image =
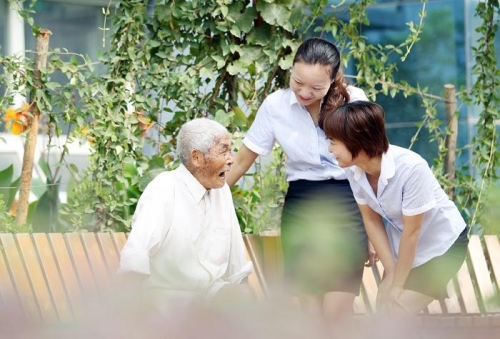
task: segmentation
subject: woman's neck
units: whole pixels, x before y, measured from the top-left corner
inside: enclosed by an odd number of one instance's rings
[[[381,167],[381,156],[373,158],[367,158],[366,161],[357,165],[365,171],[367,180],[376,196],[378,193],[378,182],[380,177]]]
[[[363,162],[358,164],[359,168],[360,167],[366,172],[367,176],[373,177],[377,177],[377,179],[380,175],[381,169],[381,160],[382,160],[381,156],[379,156],[372,158],[368,158]]]
[[[308,111],[312,118],[315,124],[317,125],[320,112],[321,101],[319,100],[315,102],[307,106],[306,105],[306,110]]]

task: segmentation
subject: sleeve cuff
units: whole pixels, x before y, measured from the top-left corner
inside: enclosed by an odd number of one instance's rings
[[[354,195],[355,200],[357,203],[358,204],[363,205],[367,205],[367,201],[365,199],[359,198],[355,196]]]
[[[146,275],[150,275],[150,268],[149,257],[146,251],[135,251],[133,252],[122,252],[120,260],[120,266],[117,273],[135,272]]]
[[[411,209],[403,208],[402,211],[403,215],[410,216],[412,216],[424,213],[436,206],[436,202],[437,201],[433,200],[432,201],[425,205],[418,208]]]
[[[252,151],[262,156],[265,156],[271,153],[271,150],[267,150],[259,146],[252,142],[246,137],[245,138],[243,142],[246,147]]]
[[[251,261],[247,261],[243,267],[237,272],[236,272],[225,279],[230,283],[237,284],[239,283],[250,274],[253,272],[253,265]]]
[[[208,297],[212,297],[216,295],[222,287],[228,284],[239,284],[245,278],[253,271],[253,266],[252,262],[248,261],[242,268],[242,269],[224,280],[218,280],[212,283],[212,285],[208,288],[206,293]]]

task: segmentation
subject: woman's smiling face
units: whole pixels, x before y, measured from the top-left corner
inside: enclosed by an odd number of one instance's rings
[[[332,153],[337,161],[339,166],[342,167],[347,167],[353,165],[354,160],[351,153],[347,148],[344,143],[341,142],[334,139],[330,139],[330,143],[328,149],[328,151]]]
[[[299,103],[305,106],[308,106],[323,99],[329,90],[331,82],[330,74],[331,70],[330,67],[319,64],[308,64],[301,62],[297,62],[293,65],[290,82],[290,87],[294,93]]]

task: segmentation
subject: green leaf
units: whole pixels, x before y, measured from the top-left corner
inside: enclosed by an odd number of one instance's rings
[[[214,120],[218,122],[224,126],[229,126],[231,118],[234,113],[232,112],[228,113],[222,110],[218,110],[215,115]]]
[[[202,67],[200,70],[200,77],[208,78],[209,79],[213,80],[216,78],[216,74],[213,71],[213,69],[205,67]]]
[[[244,33],[247,33],[251,31],[251,30],[254,26],[254,20],[255,20],[257,16],[257,12],[254,7],[247,7],[244,13],[238,19],[236,23],[241,31]]]
[[[257,8],[259,10],[262,17],[264,21],[271,25],[276,25],[285,26],[288,22],[290,15],[290,11],[285,7],[281,5],[274,3],[259,2]]]
[[[13,181],[14,167],[11,163],[6,169],[0,171],[0,195],[5,204],[6,208],[10,209],[15,198],[15,195],[19,189],[20,183],[20,177]]]
[[[227,6],[223,5],[220,8],[221,13],[223,17],[226,17],[228,14],[229,10]]]
[[[46,192],[48,188],[47,183],[42,180],[38,178],[33,178],[31,184],[31,191],[38,199]]]
[[[234,125],[240,127],[245,126],[247,122],[247,118],[245,114],[242,109],[238,106],[237,106],[233,108],[234,117],[233,122]]]

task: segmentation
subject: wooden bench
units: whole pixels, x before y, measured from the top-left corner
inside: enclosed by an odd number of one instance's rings
[[[482,240],[478,235],[471,235],[467,259],[455,278],[448,285],[449,298],[442,301],[434,300],[421,315],[418,320],[428,326],[443,326],[447,327],[462,326],[490,326],[500,329],[500,245],[497,235],[485,235]],[[279,288],[283,278],[281,243],[279,236],[258,237],[245,234],[244,238],[250,256],[254,262],[255,270],[265,294],[272,294],[273,287]],[[354,306],[355,318],[361,319],[376,313],[375,306],[378,285],[383,274],[383,267],[379,262],[375,267],[365,268],[360,295],[355,299]]]
[[[14,318],[27,320],[32,324],[57,324],[78,321],[99,311],[100,307],[112,301],[112,296],[117,286],[114,284],[119,263],[119,253],[126,241],[126,233],[78,233],[35,233],[31,234],[23,233],[13,234],[0,232],[0,311],[5,310]],[[257,281],[256,275],[252,274],[248,279],[257,297],[261,298],[263,293]]]
[[[18,234],[2,233],[0,237],[0,318],[6,314],[15,320],[24,319],[33,324],[52,324],[69,323],[80,320],[88,314],[96,312],[96,305],[108,302],[114,288],[113,282],[119,261],[119,252],[126,240],[125,233],[82,233]],[[474,234],[470,240],[468,260],[448,287],[450,298],[442,302],[434,301],[420,317],[422,323],[431,326],[483,326],[500,329],[499,285],[500,281],[500,244],[497,236],[484,236],[483,240]],[[282,277],[282,264],[280,237],[260,237],[244,235],[248,256],[254,261],[255,271],[249,278],[250,284],[259,298],[271,295],[273,286],[278,286]],[[384,269],[378,264],[375,268],[366,268],[363,279],[361,293],[355,300],[354,309],[357,319],[375,314],[376,289]]]

